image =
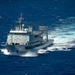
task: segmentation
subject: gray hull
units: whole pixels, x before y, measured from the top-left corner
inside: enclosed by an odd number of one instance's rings
[[[52,45],[53,43],[53,41],[49,41],[41,45],[34,47],[31,49],[25,49],[25,45],[6,45],[6,47],[9,53],[10,52],[12,54],[16,54],[20,55],[25,54],[28,52],[31,52],[38,53],[38,50],[41,49],[47,48],[47,47]]]

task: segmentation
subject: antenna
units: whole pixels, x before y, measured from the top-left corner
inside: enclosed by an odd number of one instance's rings
[[[21,31],[23,26],[22,25],[22,21],[24,20],[22,12],[21,11],[20,17],[19,17],[17,22],[19,23],[19,28]]]
[[[19,21],[17,22],[21,23],[22,21],[23,20],[24,20],[22,12],[21,11],[20,17],[18,19]]]

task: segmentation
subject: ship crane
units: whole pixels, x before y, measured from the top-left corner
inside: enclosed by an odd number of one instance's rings
[[[42,31],[42,34],[45,30],[46,32],[46,39],[48,42],[48,29],[47,31],[48,27],[46,26],[39,26],[39,30]]]

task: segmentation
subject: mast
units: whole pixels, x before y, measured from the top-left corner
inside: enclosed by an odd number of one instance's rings
[[[22,12],[21,13],[19,19],[18,17],[18,21],[20,28],[21,31],[22,29],[22,21],[24,20]]]

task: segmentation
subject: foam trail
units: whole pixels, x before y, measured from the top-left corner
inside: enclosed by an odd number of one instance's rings
[[[37,54],[32,52],[28,52],[25,54],[19,56],[23,57],[37,57]]]
[[[38,54],[43,54],[47,53],[47,49],[43,50],[45,49],[39,49],[38,52]]]
[[[7,55],[11,55],[7,50],[5,47],[4,49],[0,49],[3,54]]]
[[[75,21],[74,20],[75,18],[70,18],[66,19],[58,20],[62,22],[62,24],[57,26],[60,26],[58,27],[54,27],[56,28],[52,31],[49,31],[50,36],[49,34],[48,38],[50,39],[54,39],[54,45],[50,47],[46,47],[48,48],[45,50],[41,49],[37,52],[40,54],[46,53],[50,51],[69,51],[72,49],[70,48],[75,48]],[[73,20],[72,21],[72,19],[73,19]],[[63,23],[64,23],[64,24],[63,25]],[[44,38],[45,38],[45,37],[44,36]]]

